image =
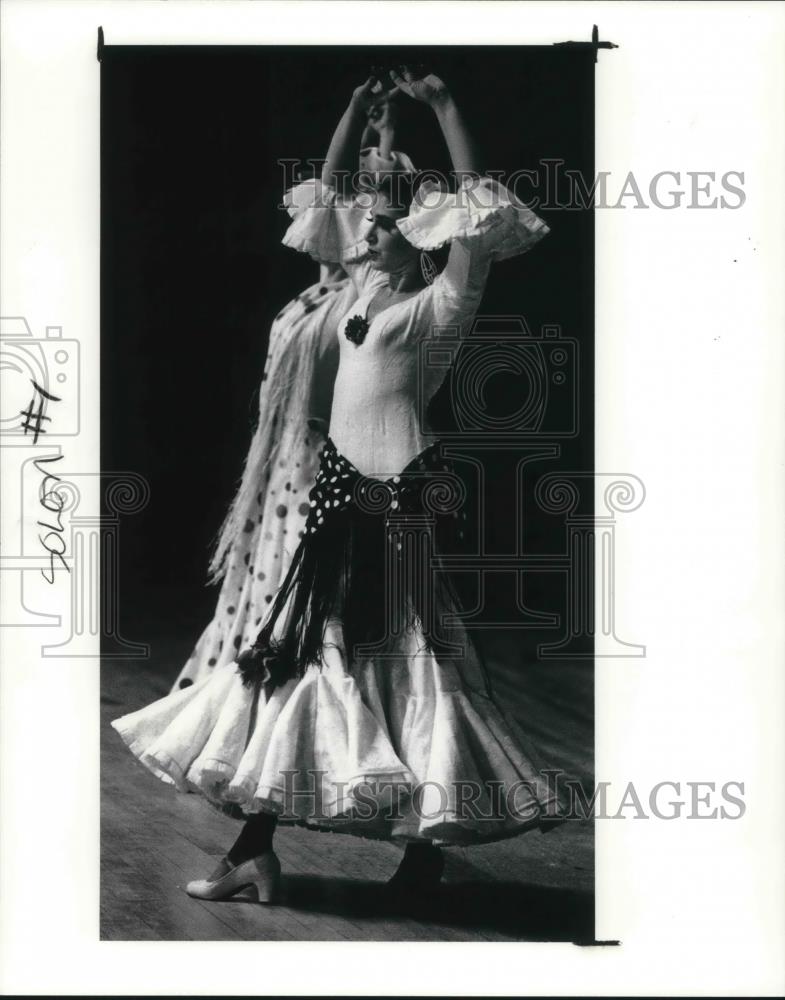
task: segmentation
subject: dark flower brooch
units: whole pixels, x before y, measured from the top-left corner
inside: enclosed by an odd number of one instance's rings
[[[369,329],[369,323],[365,318],[359,315],[355,315],[348,320],[345,329],[345,336],[353,343],[358,346],[363,343]]]

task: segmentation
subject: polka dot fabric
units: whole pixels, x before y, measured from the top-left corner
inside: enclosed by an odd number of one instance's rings
[[[423,509],[422,500],[423,489],[435,484],[434,478],[440,471],[451,475],[451,466],[441,458],[441,450],[438,443],[426,450],[399,475],[380,480],[362,475],[346,457],[339,453],[332,441],[328,439],[323,450],[321,463],[314,485],[309,494],[308,518],[305,527],[306,535],[315,533],[330,517],[353,503],[366,511],[379,513],[386,510],[392,514],[421,513]]]
[[[203,632],[173,685],[173,690],[184,689],[235,658],[239,650],[253,642],[300,541],[310,509],[308,495],[318,471],[329,407],[322,400],[325,388],[315,383],[331,372],[330,355],[337,354],[337,324],[356,296],[350,281],[314,284],[280,311],[272,328],[264,379],[260,393],[260,420],[267,417],[272,428],[270,455],[257,486],[237,521],[239,529],[231,545],[214,617]],[[280,390],[280,383],[291,371],[303,379],[311,371],[313,387],[298,385],[297,395],[279,391],[275,414],[268,413],[274,401],[272,386]],[[305,392],[309,405],[295,412],[294,400]]]

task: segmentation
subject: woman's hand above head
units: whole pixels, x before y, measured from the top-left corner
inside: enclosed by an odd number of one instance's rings
[[[442,106],[452,99],[445,83],[433,73],[419,73],[409,66],[400,66],[400,74],[394,70],[389,71],[390,77],[396,86],[396,90],[401,92],[412,98],[435,108]]]
[[[367,113],[369,125],[380,135],[384,132],[394,129],[397,119],[397,112],[395,102],[387,98],[376,102],[370,106]]]
[[[399,91],[396,86],[387,87],[375,76],[370,76],[363,84],[354,89],[350,103],[351,107],[358,112],[362,112],[365,116],[375,106],[387,101]]]
[[[392,69],[389,74],[398,91],[429,106],[433,110],[441,128],[450,154],[454,174],[460,183],[466,176],[476,175],[478,171],[477,164],[478,159],[470,136],[460,113],[446,85],[439,77],[422,67],[403,66],[399,68],[403,75]]]
[[[395,86],[385,87],[376,76],[371,75],[365,82],[354,90],[350,101],[337,126],[330,143],[322,172],[322,183],[335,188],[344,195],[348,195],[347,180],[356,168],[357,152],[368,124],[368,112],[370,108],[388,100],[398,91]]]
[[[381,155],[389,158],[393,146],[397,116],[396,103],[388,98],[371,105],[367,112],[367,122],[362,141],[363,147],[376,144]]]

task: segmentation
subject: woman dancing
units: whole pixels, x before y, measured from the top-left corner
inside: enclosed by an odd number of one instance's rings
[[[267,357],[259,395],[259,416],[237,492],[219,533],[209,567],[211,583],[223,580],[214,615],[173,684],[173,691],[185,688],[235,660],[241,648],[246,648],[257,633],[302,536],[308,509],[308,494],[316,476],[330,413],[333,384],[338,364],[337,326],[356,297],[356,290],[339,262],[320,261],[320,280],[292,299],[277,315],[271,327]],[[360,176],[373,179],[395,171],[414,173],[414,167],[407,155],[394,150],[395,105],[379,99],[369,107],[359,157]]]
[[[556,800],[519,728],[494,701],[481,661],[455,614],[461,610],[447,574],[439,573],[438,546],[459,519],[460,493],[438,443],[430,443],[418,419],[418,400],[432,396],[439,384],[419,367],[421,343],[444,327],[466,329],[479,307],[491,261],[525,252],[548,231],[544,223],[495,181],[478,176],[474,151],[459,110],[440,78],[390,73],[396,89],[432,108],[446,141],[459,186],[453,194],[429,184],[400,200],[407,185],[381,181],[369,201],[341,196],[340,181],[379,84],[373,78],[355,90],[331,142],[322,179],[295,186],[287,200],[293,221],[282,242],[291,247],[343,264],[358,295],[339,326],[340,357],[327,440],[310,500],[304,536],[258,637],[239,657],[204,680],[112,723],[131,749],[154,774],[246,818],[240,836],[211,876],[188,884],[189,895],[220,900],[251,886],[260,901],[274,900],[281,871],[272,840],[277,822],[393,840],[407,845],[392,884],[399,889],[424,889],[440,880],[443,864],[440,845],[481,843],[547,824]],[[434,281],[422,253],[449,244],[449,260]]]

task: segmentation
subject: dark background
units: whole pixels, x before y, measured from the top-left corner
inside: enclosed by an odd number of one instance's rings
[[[120,533],[120,625],[127,639],[149,641],[164,632],[182,637],[183,656],[211,618],[219,590],[205,586],[211,542],[232,497],[253,428],[270,322],[283,305],[318,278],[313,261],[279,245],[289,219],[279,206],[285,186],[279,159],[322,157],[353,88],[365,80],[372,65],[425,61],[448,83],[476,139],[484,168],[510,172],[552,157],[592,178],[594,137],[593,53],[556,47],[462,47],[396,50],[379,47],[107,47],[101,62],[101,178],[102,468],[107,471],[133,470],[148,479],[152,497],[145,511],[124,518]],[[563,443],[560,460],[531,465],[530,484],[544,472],[593,468],[593,222],[591,212],[537,208],[552,230],[532,253],[494,265],[482,312],[523,315],[535,335],[543,324],[560,324],[564,336],[580,341],[581,434]],[[449,171],[449,159],[431,110],[401,95],[396,147],[409,153],[417,167]],[[511,475],[520,452],[483,453],[493,494],[486,522],[492,550],[511,551],[516,511]],[[564,522],[542,514],[527,500],[526,551],[565,551]],[[558,573],[527,577],[526,601],[539,610],[560,611],[565,585]],[[510,581],[500,578],[488,586],[492,614],[515,615]],[[492,397],[502,410],[525,391],[519,380],[499,379]],[[450,422],[450,396],[445,388],[434,409],[443,424]],[[545,631],[536,638],[556,641],[556,633]],[[172,679],[183,664],[171,663]]]

